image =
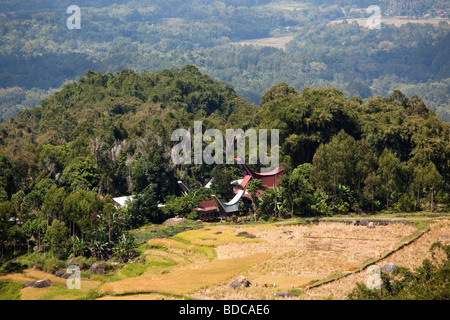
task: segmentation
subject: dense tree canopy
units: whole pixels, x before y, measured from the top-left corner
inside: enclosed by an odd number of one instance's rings
[[[200,200],[208,200],[213,192],[226,201],[233,197],[231,181],[243,177],[237,165],[195,164],[175,165],[171,160],[171,131],[180,128],[193,129],[194,120],[203,122],[203,130],[215,128],[224,133],[226,129],[251,128],[280,129],[280,160],[286,172],[278,187],[268,190],[253,183],[248,186],[253,198],[253,219],[299,215],[330,215],[349,212],[389,210],[439,210],[448,206],[450,173],[450,125],[439,120],[417,95],[408,98],[399,90],[386,98],[378,97],[370,98],[365,102],[358,98],[348,98],[336,88],[306,88],[300,93],[285,83],[276,84],[263,95],[260,108],[237,96],[232,86],[212,79],[190,64],[180,69],[174,68],[152,73],[139,73],[129,70],[106,74],[89,71],[77,82],[66,85],[62,90],[43,100],[37,108],[23,111],[0,125],[0,168],[2,227],[10,236],[2,240],[2,248],[10,248],[10,240],[24,244],[26,239],[34,238],[39,249],[49,245],[55,254],[63,256],[69,252],[105,258],[114,253],[126,241],[132,241],[125,231],[149,222],[159,222],[176,215],[197,218],[194,209]],[[118,209],[112,204],[111,197],[135,195],[126,208]],[[193,194],[183,194],[176,182],[180,178],[193,189]],[[213,179],[213,188],[207,193],[198,188]],[[248,214],[249,207],[242,206],[241,214]],[[71,241],[62,241],[68,231]],[[259,171],[259,165],[250,166]]]

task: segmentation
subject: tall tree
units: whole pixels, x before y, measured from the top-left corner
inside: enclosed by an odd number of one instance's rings
[[[378,167],[377,174],[380,179],[381,188],[382,192],[385,196],[386,202],[386,208],[389,209],[389,200],[393,191],[399,190],[401,169],[401,165],[400,160],[396,157],[386,148],[381,155],[378,161]]]
[[[433,212],[434,194],[435,191],[443,182],[442,176],[441,176],[433,162],[431,162],[425,167],[424,184],[425,188],[428,189],[430,198],[430,211]]]

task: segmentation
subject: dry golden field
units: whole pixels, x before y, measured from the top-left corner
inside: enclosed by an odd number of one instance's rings
[[[274,299],[274,294],[295,289],[304,293],[292,299],[345,299],[359,281],[364,283],[367,278],[366,267],[372,264],[382,266],[390,262],[412,269],[420,265],[423,259],[429,255],[429,248],[433,242],[450,243],[450,220],[425,218],[420,226],[413,224],[391,223],[370,228],[343,223],[323,221],[319,223],[284,225],[269,224],[253,225],[219,225],[205,224],[203,228],[184,232],[168,239],[152,239],[146,245],[140,262],[128,265],[114,274],[103,277],[82,277],[81,290],[70,290],[65,287],[66,280],[37,270],[28,269],[22,273],[2,275],[0,279],[23,283],[39,279],[51,279],[54,286],[42,289],[30,288],[21,289],[21,299],[78,299],[93,291],[103,299],[162,300],[190,298],[199,299]],[[231,289],[230,282],[244,276],[251,284],[248,288]],[[252,236],[248,237],[237,235],[244,232]]]

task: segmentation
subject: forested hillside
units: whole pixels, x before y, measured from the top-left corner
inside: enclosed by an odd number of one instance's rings
[[[65,13],[70,1],[21,1],[3,1],[0,6],[0,120],[4,120],[18,111],[36,106],[41,97],[69,82],[79,79],[87,69],[104,72],[120,71],[125,68],[149,72],[192,64],[215,79],[225,81],[233,86],[238,94],[256,105],[265,91],[275,84],[284,81],[299,91],[306,87],[337,87],[349,97],[358,96],[365,98],[376,96],[389,97],[397,88],[409,96],[417,94],[446,121],[450,121],[449,100],[449,35],[448,16],[449,1],[378,1],[383,17],[403,16],[412,17],[421,23],[433,18],[441,19],[439,23],[409,24],[402,26],[383,24],[381,30],[370,30],[365,26],[350,23],[330,24],[335,19],[368,18],[366,8],[374,3],[361,0],[305,1],[241,1],[223,0],[214,2],[202,0],[186,1],[177,0],[113,1],[78,1],[81,12],[81,30],[69,30],[65,24],[70,15]],[[236,45],[239,41],[269,37],[276,38],[286,36],[293,38],[284,50],[266,47]]]
[[[438,210],[447,210],[449,205],[450,157],[450,125],[438,119],[435,112],[429,109],[417,95],[408,97],[398,90],[386,98],[370,98],[365,102],[359,98],[348,98],[336,88],[306,88],[299,92],[285,83],[279,83],[265,92],[258,107],[239,97],[229,84],[216,81],[189,65],[180,69],[174,68],[152,73],[139,73],[129,70],[105,74],[89,71],[78,81],[64,86],[62,90],[43,100],[37,108],[22,111],[0,125],[0,216],[2,254],[8,256],[26,249],[26,240],[33,238],[39,250],[49,249],[61,256],[73,253],[104,258],[116,254],[126,261],[131,253],[122,248],[133,248],[127,230],[178,215],[196,219],[196,212],[191,210],[214,192],[225,199],[229,196],[223,186],[242,176],[236,165],[188,165],[176,166],[170,161],[171,133],[176,128],[192,128],[194,120],[203,122],[203,129],[252,128],[280,129],[281,159],[286,172],[276,195],[272,189],[263,194],[254,210],[259,220],[293,215],[314,216],[342,214],[354,212]],[[218,183],[210,190],[200,189],[189,195],[182,193],[176,182],[179,178],[196,190],[196,180],[204,184],[213,176]],[[111,203],[111,196],[136,195],[127,208],[118,209]],[[156,206],[161,203],[167,204],[163,209]],[[249,213],[242,208],[241,215]]]

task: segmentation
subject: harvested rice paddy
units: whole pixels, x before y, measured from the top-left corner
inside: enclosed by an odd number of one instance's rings
[[[0,280],[22,283],[39,279],[50,279],[54,284],[47,288],[25,288],[21,290],[21,299],[41,300],[98,298],[108,300],[124,299],[141,300],[198,299],[275,299],[274,294],[284,291],[296,291],[299,296],[290,299],[345,299],[357,282],[363,282],[368,278],[364,268],[372,264],[381,266],[390,262],[413,269],[428,255],[429,246],[436,241],[450,243],[450,220],[429,218],[417,223],[392,220],[388,223],[376,224],[374,228],[343,222],[339,223],[328,221],[286,224],[224,225],[204,224],[202,228],[183,232],[170,238],[152,239],[145,244],[138,262],[128,264],[108,275],[82,275],[81,290],[71,290],[66,287],[66,280],[38,270],[27,269],[22,272],[0,276]],[[248,288],[231,289],[230,282],[244,276],[251,284]]]

